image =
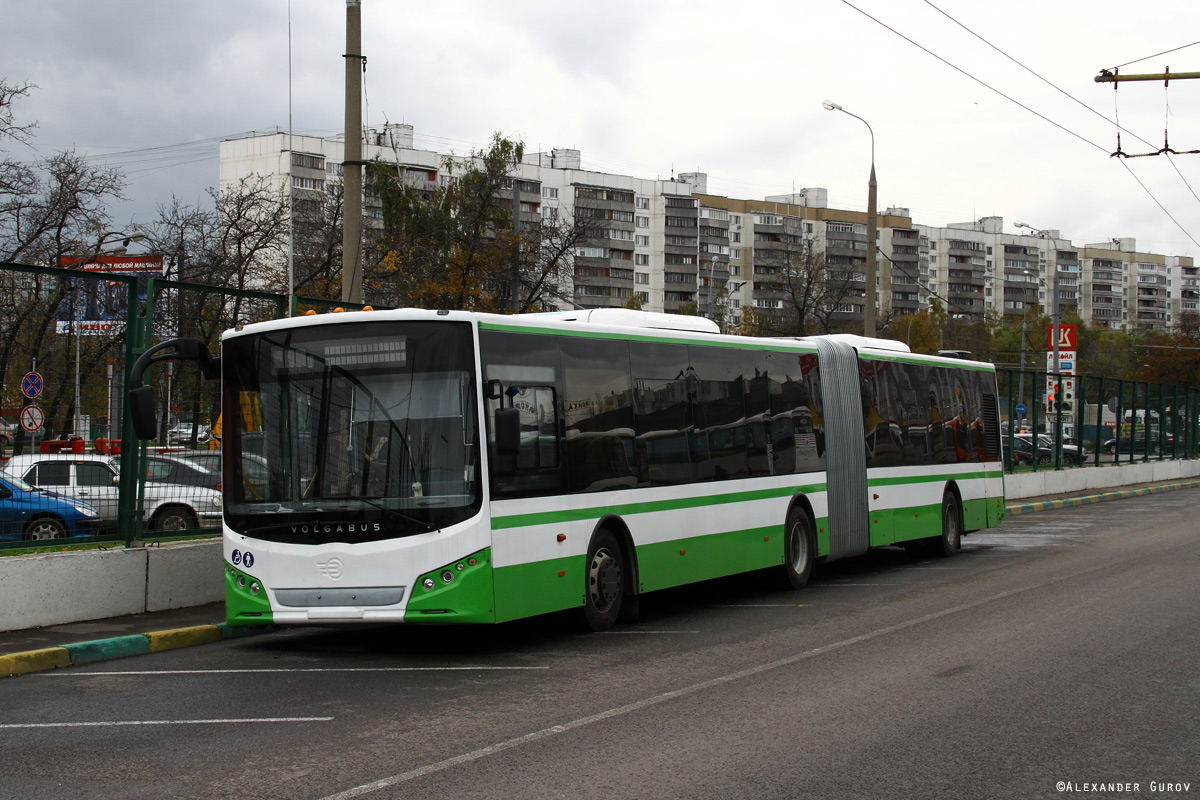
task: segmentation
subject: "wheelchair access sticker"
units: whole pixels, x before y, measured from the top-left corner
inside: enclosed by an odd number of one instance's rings
[[[236,566],[241,565],[248,569],[252,567],[254,562],[254,558],[251,552],[247,551],[243,553],[241,550],[236,549],[231,552],[231,561]]]

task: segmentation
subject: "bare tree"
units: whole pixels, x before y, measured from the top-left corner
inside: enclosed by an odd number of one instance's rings
[[[755,294],[775,303],[777,308],[758,308],[750,315],[759,332],[768,335],[802,336],[836,332],[836,317],[844,303],[860,294],[861,275],[850,265],[830,265],[824,252],[817,249],[813,240],[802,236],[798,231],[787,231],[779,235],[777,248],[766,251],[764,258],[756,254],[754,271]]]

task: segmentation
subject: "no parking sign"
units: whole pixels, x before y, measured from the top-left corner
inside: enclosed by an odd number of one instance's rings
[[[22,392],[25,397],[32,399],[37,397],[42,393],[44,384],[42,376],[37,371],[30,371],[24,375],[22,382]]]

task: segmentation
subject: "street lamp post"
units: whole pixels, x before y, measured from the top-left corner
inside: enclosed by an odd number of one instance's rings
[[[713,260],[710,260],[708,264],[708,294],[704,296],[704,318],[713,319],[713,276],[716,271],[716,258],[714,254]]]
[[[1058,296],[1058,272],[1056,260],[1048,258],[1047,260],[1052,272],[1049,286],[1051,293],[1052,343],[1052,372],[1057,375],[1059,371],[1060,314]],[[1045,230],[1036,228],[1024,222],[1016,221],[1013,226],[1020,228],[1027,228],[1045,238],[1053,245],[1053,239]]]
[[[1022,319],[1021,347],[1018,397],[1020,402],[1024,403],[1025,399],[1024,392],[1024,385],[1026,358],[1027,335],[1026,330],[1028,305],[1026,302],[1023,308]],[[1034,276],[1031,270],[1026,269],[1022,272],[1028,277]]]
[[[867,285],[864,314],[864,335],[873,338],[876,333],[877,300],[876,296],[877,266],[876,256],[877,202],[877,185],[875,169],[875,147],[873,130],[865,119],[845,110],[842,106],[827,99],[821,104],[826,110],[842,112],[862,122],[869,130],[871,141],[871,164],[869,182],[868,203],[866,281]]]

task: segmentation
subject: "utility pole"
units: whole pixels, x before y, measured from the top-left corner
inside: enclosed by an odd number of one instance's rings
[[[520,233],[521,223],[520,182],[519,175],[514,175],[512,179],[512,223],[514,243],[514,253],[511,309],[513,314],[520,314],[520,258],[521,250]]]
[[[342,302],[362,303],[362,266],[361,262],[363,161],[362,156],[362,111],[361,74],[365,67],[365,58],[361,53],[361,0],[347,0],[346,9],[345,100],[344,169],[344,202]]]

